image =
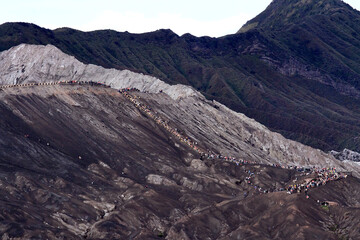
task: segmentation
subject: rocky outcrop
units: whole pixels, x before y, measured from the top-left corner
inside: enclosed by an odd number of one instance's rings
[[[343,161],[349,161],[356,162],[360,162],[360,153],[353,151],[352,151],[348,149],[344,149],[342,152],[332,151],[329,153],[332,155],[337,159]]]
[[[146,179],[149,184],[159,185],[170,186],[175,186],[176,184],[175,182],[163,176],[152,174],[151,174],[147,176]]]

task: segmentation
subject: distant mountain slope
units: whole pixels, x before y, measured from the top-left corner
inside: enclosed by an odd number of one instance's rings
[[[314,79],[334,87],[339,92],[352,96],[358,97],[360,82],[359,78],[360,68],[359,64],[360,56],[360,13],[352,8],[341,0],[334,0],[318,1],[314,0],[300,1],[274,0],[266,10],[250,21],[238,32],[243,32],[251,26],[256,29],[262,32],[270,39],[299,61],[308,66],[318,70],[323,76],[312,76]],[[289,75],[300,74],[305,71],[295,66],[287,66],[294,68],[288,71]],[[305,74],[311,74],[310,70]]]
[[[345,3],[341,0],[323,0],[319,1],[315,0],[273,0],[269,6],[261,13],[257,16],[246,23],[238,32],[244,32],[247,30],[253,29],[255,28],[280,29],[286,26],[297,24],[307,21],[306,19],[321,16],[330,16],[334,14],[346,14],[353,17],[356,17],[355,11],[349,5]]]
[[[168,29],[144,34],[119,33],[111,30],[84,32],[66,28],[51,31],[31,24],[19,23],[8,23],[0,26],[0,49],[5,50],[22,43],[53,44],[66,53],[74,56],[83,62],[96,64],[109,68],[128,69],[152,75],[172,84],[177,83],[187,84],[202,92],[209,99],[214,99],[237,111],[244,113],[287,137],[324,150],[342,150],[346,148],[360,152],[360,144],[358,140],[360,129],[360,88],[359,84],[360,74],[360,66],[359,13],[340,1],[274,1],[267,10],[256,18],[257,27],[245,32],[220,38],[196,37],[187,34],[180,37]]]

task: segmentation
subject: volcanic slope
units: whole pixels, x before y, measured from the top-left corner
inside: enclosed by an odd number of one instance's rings
[[[140,74],[112,69],[105,69],[99,66],[82,64],[73,57],[65,54],[55,47],[50,45],[44,46],[22,44],[0,54],[0,83],[7,84],[71,80],[100,82],[119,90],[128,87],[138,89],[142,92],[157,93],[162,92],[163,98],[148,98],[152,95],[146,95],[149,101],[149,105],[155,108],[159,106],[156,110],[160,112],[169,120],[174,121],[191,137],[196,141],[204,143],[203,149],[216,149],[218,153],[229,156],[237,155],[241,157],[253,156],[259,162],[279,164],[283,165],[294,164],[335,167],[345,168],[352,171],[357,165],[345,167],[346,163],[341,163],[329,155],[296,142],[287,140],[279,134],[275,134],[262,125],[242,114],[237,113],[214,101],[207,101],[201,94],[190,87],[179,85],[171,86],[155,78]],[[174,106],[178,106],[177,111],[174,111]]]
[[[290,195],[283,191],[272,192],[301,181],[306,176],[294,170],[259,164],[238,164],[216,159],[200,159],[200,155],[156,123],[118,91],[101,86],[73,85],[19,87],[0,90],[0,109],[1,113],[0,128],[0,157],[1,161],[0,174],[0,234],[4,237],[24,239],[38,238],[105,239],[162,239],[227,239],[231,238],[262,239],[336,239],[344,236],[359,237],[357,216],[359,212],[360,180],[351,176],[308,191],[310,198],[306,199],[304,193]],[[149,104],[156,109],[163,107],[153,99],[162,99],[168,103],[173,101],[172,109],[165,109],[175,114],[182,106],[163,94],[131,93],[141,102]],[[256,152],[249,144],[245,161],[257,161]],[[331,202],[332,206],[323,208],[316,200]],[[173,127],[185,131],[175,120],[170,122]],[[198,142],[199,147],[213,144],[205,142]],[[187,112],[198,109],[186,108]]]
[[[208,101],[200,94],[185,85],[169,86],[157,79],[127,71],[107,70],[100,67],[85,65],[52,46],[40,46],[22,45],[8,53],[15,58],[0,58],[3,66],[12,66],[9,71],[1,70],[1,80],[22,74],[22,82],[50,82],[58,80],[79,81],[83,80],[101,82],[120,88],[135,87],[145,92],[129,91],[129,95],[143,106],[148,106],[154,114],[160,116],[174,129],[197,142],[196,147],[251,162],[247,164],[237,164],[215,158],[201,158],[199,153],[155,121],[124,94],[114,89],[95,84],[82,84],[26,86],[18,86],[0,89],[0,233],[3,238],[20,238],[121,239],[227,239],[231,238],[262,239],[317,239],[360,238],[359,228],[360,184],[359,179],[351,176],[309,190],[309,200],[304,193],[290,195],[281,190],[314,176],[304,174],[293,169],[284,169],[259,163],[277,163],[283,165],[313,165],[353,170],[356,175],[356,164],[343,163],[320,151],[286,139],[243,115],[233,112],[219,103]],[[321,206],[317,201],[321,202],[327,201],[331,206]],[[76,71],[70,72],[69,65]]]

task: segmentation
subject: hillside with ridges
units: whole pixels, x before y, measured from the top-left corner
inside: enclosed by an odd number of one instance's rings
[[[360,145],[357,134],[360,130],[360,113],[359,92],[360,67],[359,60],[360,52],[358,19],[359,13],[340,1],[304,1],[304,6],[294,1],[274,1],[279,7],[269,7],[274,18],[266,17],[270,10],[265,10],[257,27],[242,33],[216,38],[203,37],[199,38],[186,34],[179,37],[170,30],[163,30],[141,34],[121,33],[109,30],[88,32],[83,32],[67,28],[57,29],[53,31],[41,28],[31,24],[19,23],[8,23],[0,26],[0,49],[5,50],[20,43],[52,44],[83,62],[97,64],[108,68],[127,69],[152,75],[172,84],[179,83],[190,85],[203,93],[207,98],[216,100],[237,111],[244,113],[287,137],[323,150],[342,150],[346,148],[359,151]],[[295,8],[297,19],[284,19],[280,17],[295,5],[299,6]],[[273,22],[277,22],[277,26],[271,27]]]
[[[256,28],[265,28],[273,30],[278,30],[290,25],[297,24],[305,22],[310,18],[321,16],[330,16],[334,14],[341,13],[352,16],[352,17],[357,16],[351,6],[345,3],[341,0],[295,0],[273,0],[267,8],[261,13],[257,16],[246,23],[238,32],[245,32],[248,30]]]
[[[320,71],[324,76],[316,79],[336,88],[338,91],[351,96],[358,96],[359,92],[359,77],[360,69],[359,65],[360,55],[360,36],[358,33],[360,30],[360,13],[342,1],[338,0],[316,1],[312,0],[304,1],[292,1],[276,0],[271,3],[267,9],[242,27],[238,32],[244,32],[252,26],[266,35],[299,61]]]

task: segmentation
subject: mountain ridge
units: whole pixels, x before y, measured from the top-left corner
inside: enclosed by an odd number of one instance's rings
[[[295,24],[275,34],[261,29],[254,29],[244,33],[231,35],[220,38],[199,38],[189,35],[177,36],[167,30],[141,34],[120,33],[106,30],[86,33],[72,30],[55,31],[47,30],[24,24],[9,24],[0,27],[0,51],[22,43],[43,44],[53,44],[66,53],[74,56],[80,61],[122,70],[127,69],[156,77],[172,84],[180,83],[190,85],[203,93],[206,98],[220,102],[234,110],[245,114],[289,138],[326,151],[335,150],[340,151],[345,148],[360,151],[360,146],[356,132],[360,131],[359,104],[357,100],[360,95],[359,85],[360,73],[360,47],[357,20],[350,19],[351,15],[340,13],[329,17],[325,16],[309,19],[303,24]],[[359,15],[354,10],[352,14]]]
[[[273,30],[279,30],[279,28],[283,28],[293,24],[299,24],[299,21],[304,21],[304,17],[305,18],[316,16],[333,15],[331,14],[341,13],[345,11],[349,14],[355,10],[348,4],[340,0],[324,0],[320,1],[314,0],[273,0],[267,8],[261,13],[254,18],[247,22],[237,33],[242,33],[254,28],[267,28]]]
[[[195,105],[198,110],[191,110],[192,113],[199,112],[202,107],[206,111],[200,115],[207,116],[213,114],[213,111],[217,111],[211,119],[217,119],[218,123],[209,121],[207,130],[202,130],[205,134],[212,131],[222,135],[227,142],[233,144],[239,141],[244,141],[246,145],[241,145],[230,152],[231,147],[225,145],[216,151],[230,151],[226,153],[220,152],[224,155],[233,155],[242,151],[247,148],[256,149],[260,149],[258,160],[264,158],[264,163],[285,165],[288,160],[295,164],[323,166],[327,164],[333,164],[339,168],[343,168],[332,156],[306,146],[284,138],[279,134],[270,132],[266,127],[242,114],[231,110],[219,103],[206,100],[203,95],[192,88],[184,85],[169,85],[156,78],[124,70],[108,69],[93,65],[85,65],[74,58],[65,54],[55,47],[50,45],[44,46],[22,44],[0,54],[0,84],[18,84],[66,81],[88,81],[99,82],[115,89],[135,88],[148,93],[157,94],[161,92],[168,95],[175,102],[169,103],[163,102],[163,106],[177,104],[185,108]],[[178,125],[186,130],[187,123],[190,127],[194,123],[178,121]],[[227,134],[219,133],[216,126],[226,129]],[[240,123],[230,130],[230,122]],[[157,112],[168,115],[164,109],[158,108]],[[169,119],[182,119],[181,115],[175,115]],[[209,136],[202,141],[210,141],[205,139],[214,139],[214,136]],[[211,147],[220,146],[220,141]],[[17,79],[16,83],[8,81],[12,79]],[[198,135],[194,130],[190,135]],[[255,154],[248,152],[249,156]],[[350,172],[350,164],[348,169]]]

